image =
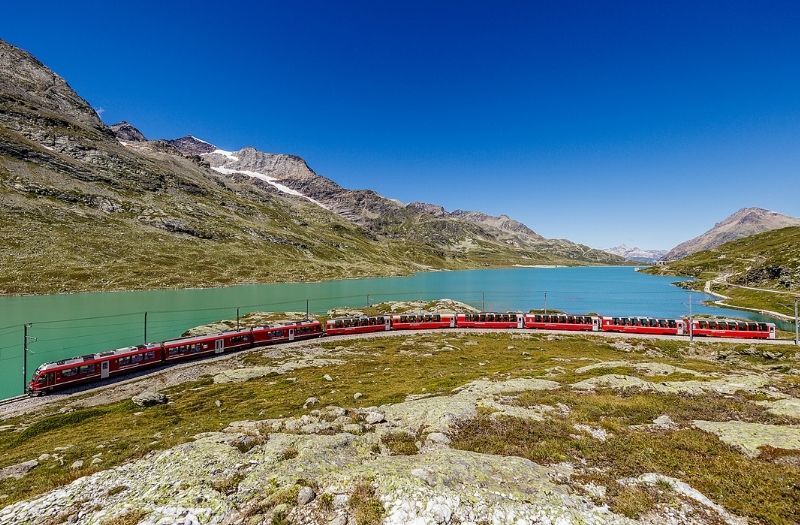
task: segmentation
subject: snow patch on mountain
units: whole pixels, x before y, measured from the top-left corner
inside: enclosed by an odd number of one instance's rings
[[[644,249],[636,247],[630,247],[624,244],[618,246],[603,250],[612,254],[621,256],[627,259],[643,262],[653,262],[662,258],[667,252],[667,250],[653,249]]]
[[[231,175],[237,173],[261,180],[273,186],[280,191],[287,194],[300,197],[306,199],[315,204],[323,208],[328,209],[326,206],[318,201],[280,183],[275,178],[250,170],[236,169],[221,167],[212,167],[211,169],[219,173],[226,175]]]
[[[233,152],[220,149],[216,149],[210,153],[204,155],[212,154],[216,154],[221,155],[232,161],[239,161],[239,157],[235,156]]]

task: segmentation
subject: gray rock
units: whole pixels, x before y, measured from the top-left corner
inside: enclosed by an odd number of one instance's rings
[[[70,465],[70,469],[74,470],[78,470],[84,467],[84,460],[77,460]]]
[[[368,424],[376,424],[381,423],[385,421],[385,415],[380,412],[368,412],[365,417],[365,422]]]
[[[315,492],[311,487],[305,486],[299,490],[297,498],[297,504],[301,506],[310,503],[315,497]]]
[[[347,516],[342,514],[343,515],[338,515],[329,522],[329,525],[347,525],[348,521]]]
[[[329,382],[333,381],[333,379],[329,374],[325,374],[323,377],[324,380]]]
[[[132,402],[138,406],[147,407],[162,404],[166,404],[169,400],[167,396],[161,393],[152,391],[145,391],[131,398]]]
[[[215,402],[214,403],[217,408],[220,408],[222,404],[221,400],[215,400]]]
[[[43,462],[49,460],[51,457],[51,455],[47,453],[43,453],[38,457],[38,461],[41,462]]]
[[[354,394],[353,398],[356,400],[357,400],[363,397],[363,394],[359,392],[358,392]]]
[[[101,463],[103,461],[98,457],[92,458],[91,465],[96,465]]]
[[[451,441],[449,437],[446,434],[438,432],[434,432],[427,435],[426,440],[427,444],[440,445],[450,445]]]
[[[38,466],[39,462],[35,460],[28,461],[6,467],[0,469],[0,481],[11,478],[15,479],[19,479],[26,475],[29,471]]]
[[[342,431],[347,433],[356,434],[362,434],[364,429],[363,425],[356,423],[352,423],[348,424],[342,426]]]
[[[435,477],[431,471],[427,469],[423,468],[416,468],[411,470],[411,475],[422,480],[427,484],[431,486],[435,485]]]
[[[303,406],[303,408],[307,408],[311,406],[313,406],[319,403],[319,399],[315,397],[308,397]]]
[[[668,415],[665,414],[660,416],[653,420],[653,427],[659,429],[667,430],[674,429],[678,426]]]
[[[336,406],[328,406],[324,408],[324,412],[330,415],[338,418],[346,416],[347,412],[344,408]]]

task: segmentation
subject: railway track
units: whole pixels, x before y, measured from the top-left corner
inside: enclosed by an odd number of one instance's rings
[[[24,395],[20,395],[13,397],[4,399],[0,399],[0,406],[8,405],[28,398],[30,397],[26,394],[22,394]]]

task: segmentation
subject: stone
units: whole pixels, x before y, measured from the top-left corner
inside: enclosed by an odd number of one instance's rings
[[[303,406],[304,410],[319,403],[319,399],[315,397],[311,397],[307,398]]]
[[[215,402],[214,403],[217,408],[220,408],[222,404],[221,400],[215,400]]]
[[[348,524],[348,520],[346,515],[337,515],[336,517],[332,519],[329,523],[329,525],[346,525]]]
[[[358,392],[353,395],[354,400],[358,400],[362,398],[363,396],[364,395],[360,392]]]
[[[77,460],[71,464],[70,467],[71,470],[78,470],[84,467],[84,461],[82,460]]]
[[[344,408],[336,406],[328,406],[324,408],[324,413],[328,414],[337,418],[344,417],[346,416],[347,412]]]
[[[333,379],[329,374],[325,374],[323,377],[324,380],[329,382],[333,381]]]
[[[435,477],[431,471],[425,468],[415,468],[410,471],[411,475],[422,480],[427,484],[431,486],[435,485]]]
[[[135,405],[143,407],[148,407],[162,404],[166,404],[169,400],[167,396],[161,393],[152,391],[145,391],[131,398],[132,401]]]
[[[667,430],[676,429],[678,425],[671,419],[669,415],[664,414],[654,419],[652,424],[653,428],[663,430]]]
[[[363,433],[363,425],[356,423],[347,424],[342,426],[342,432],[354,434],[359,434]]]
[[[39,462],[43,462],[49,460],[51,457],[51,455],[47,453],[46,453],[39,455],[38,460]]]
[[[364,421],[368,424],[377,424],[381,423],[385,421],[385,415],[380,412],[370,412],[366,414]]]
[[[94,457],[96,458],[93,458],[90,464],[92,465],[96,465],[101,463],[103,461],[98,457]]]
[[[439,432],[434,432],[427,435],[426,440],[427,444],[439,445],[443,445],[448,446],[451,442],[450,438],[446,434]]]
[[[297,498],[297,504],[301,506],[310,503],[316,496],[314,491],[311,487],[305,486],[299,490]]]
[[[0,481],[11,478],[15,479],[19,479],[25,476],[29,471],[38,466],[39,462],[35,460],[28,461],[6,467],[0,469]]]

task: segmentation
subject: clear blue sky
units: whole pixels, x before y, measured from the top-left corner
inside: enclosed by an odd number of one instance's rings
[[[759,206],[800,216],[800,1],[643,2],[544,2],[144,2],[3,2],[0,36],[30,51],[61,75],[111,123],[125,118],[153,139],[194,134],[228,150],[250,145],[266,151],[301,154],[317,172],[351,188],[367,187],[403,201],[422,200],[457,208],[509,214],[549,237],[565,237],[601,248],[623,242],[649,248],[667,248],[699,233],[741,206]]]

